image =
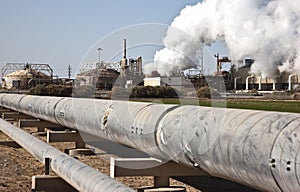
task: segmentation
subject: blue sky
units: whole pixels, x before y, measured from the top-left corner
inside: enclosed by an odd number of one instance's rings
[[[116,1],[102,0],[19,0],[0,0],[0,61],[1,67],[8,62],[22,62],[49,63],[54,69],[54,73],[60,76],[67,76],[67,68],[69,64],[73,67],[73,77],[79,65],[84,59],[87,54],[91,54],[90,61],[94,57],[96,61],[99,55],[94,48],[98,46],[106,46],[101,54],[103,55],[103,60],[110,60],[112,54],[104,50],[109,50],[108,45],[101,45],[101,40],[109,34],[119,31],[119,36],[123,36],[120,30],[133,25],[147,23],[156,23],[169,25],[172,21],[186,5],[195,5],[199,0],[139,0]],[[109,46],[122,48],[122,42],[118,43],[114,42]],[[140,34],[136,34],[127,41],[134,41],[132,40]],[[138,47],[134,50],[138,53]],[[144,36],[149,36],[145,32]],[[140,54],[145,54],[142,50]],[[158,50],[160,46],[156,46]],[[163,37],[163,32],[160,32]],[[160,35],[159,39],[163,38]]]

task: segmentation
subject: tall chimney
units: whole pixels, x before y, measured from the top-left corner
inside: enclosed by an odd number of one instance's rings
[[[126,39],[124,39],[123,42],[123,58],[126,59]]]
[[[129,66],[127,65],[126,50],[126,39],[124,39],[123,42],[123,57],[121,61],[121,70],[122,68],[121,72],[121,76],[124,77],[126,76],[128,69]]]

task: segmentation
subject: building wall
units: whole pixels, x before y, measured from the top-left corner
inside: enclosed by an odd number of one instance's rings
[[[10,89],[14,87],[14,85],[16,85],[14,82],[20,81],[19,82],[22,80],[18,77],[4,77],[3,80],[4,78],[4,82],[2,83],[5,88]]]
[[[33,70],[29,69],[24,69],[26,70],[20,70],[10,73],[3,77],[2,82],[3,87],[7,88],[8,89],[15,88],[22,89],[26,89],[31,88],[31,87],[36,85],[37,84],[50,84],[51,82],[51,78],[48,76],[40,72],[37,72]]]
[[[108,69],[100,68],[98,69],[94,69],[77,75],[76,80],[76,86],[92,86],[96,88],[96,89],[107,90],[111,90],[119,76],[119,74],[116,70],[112,69]]]
[[[161,86],[161,77],[153,77],[151,78],[144,78],[144,86]]]

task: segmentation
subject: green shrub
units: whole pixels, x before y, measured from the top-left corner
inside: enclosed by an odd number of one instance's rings
[[[34,87],[30,89],[28,94],[33,95],[47,95],[46,86],[42,84],[39,84]]]
[[[33,95],[51,96],[55,96],[70,97],[72,94],[72,86],[53,85],[48,85],[46,86],[42,84],[40,84],[30,89],[28,94]]]
[[[130,94],[130,93],[132,90],[132,88],[128,88],[118,87],[116,86],[112,88],[111,98],[116,99],[120,99],[129,98]]]
[[[142,87],[144,86],[136,86],[138,87],[134,87],[130,93],[130,97],[133,98],[178,98],[180,95],[180,93],[173,88],[172,87],[168,87],[156,86],[157,87],[148,86]]]

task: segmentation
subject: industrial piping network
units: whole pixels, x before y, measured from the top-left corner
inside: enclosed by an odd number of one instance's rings
[[[220,177],[253,187],[263,191],[299,191],[300,187],[300,115],[295,113],[270,112],[251,110],[229,109],[208,107],[168,105],[108,100],[100,100],[77,98],[71,98],[36,96],[30,96],[11,94],[0,94],[0,101],[1,106],[74,129],[84,133],[107,139],[145,152],[156,158],[164,160],[172,160],[181,164],[205,171],[213,176]]]
[[[134,190],[120,183],[106,175],[69,156],[55,148],[36,138],[28,133],[1,119],[0,120],[0,130],[3,132],[15,141],[21,146],[29,152],[41,162],[45,165],[45,159],[47,158],[51,159],[51,169],[58,175],[70,184],[79,191],[84,192],[113,192],[117,191],[128,192],[133,192]]]

